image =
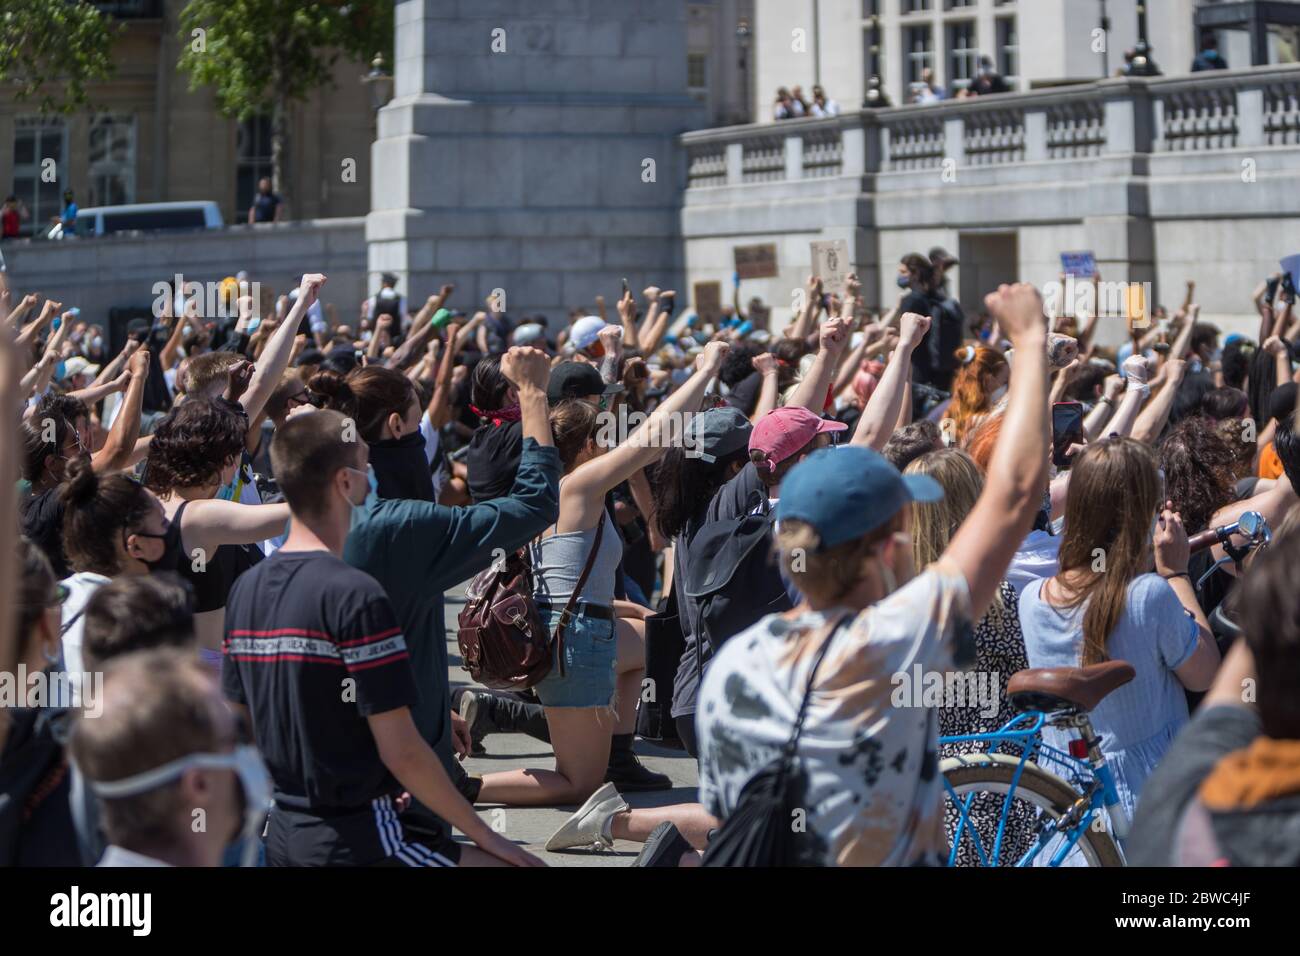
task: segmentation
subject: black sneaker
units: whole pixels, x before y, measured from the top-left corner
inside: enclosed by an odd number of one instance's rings
[[[645,792],[672,789],[672,780],[665,774],[654,772],[645,767],[631,750],[612,752],[604,782],[614,783],[619,792]]]
[[[653,829],[633,865],[638,867],[679,868],[682,856],[693,849],[672,822],[665,821]]]
[[[481,756],[487,753],[482,741],[495,728],[490,717],[491,699],[479,694],[475,690],[467,688],[461,694],[457,713],[467,722],[471,738],[471,756]]]

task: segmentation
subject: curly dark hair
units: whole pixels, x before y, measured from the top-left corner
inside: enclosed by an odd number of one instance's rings
[[[751,375],[755,371],[751,361],[765,350],[760,344],[750,341],[743,341],[732,347],[724,359],[722,367],[719,373],[719,379],[729,388],[733,388]]]
[[[145,474],[145,485],[159,495],[165,495],[178,488],[199,487],[219,480],[221,470],[230,459],[240,455],[245,446],[247,420],[222,400],[190,399],[173,408],[156,426],[149,448]]]
[[[1159,447],[1158,458],[1165,477],[1165,498],[1173,501],[1174,510],[1179,512],[1187,534],[1194,534],[1206,528],[1213,513],[1234,499],[1236,455],[1228,440],[1210,420],[1200,416],[1190,416],[1171,428]]]

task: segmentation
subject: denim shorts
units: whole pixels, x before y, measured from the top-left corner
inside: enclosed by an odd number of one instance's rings
[[[564,635],[562,650],[564,657],[565,674],[561,674],[558,651],[553,652],[554,656],[552,670],[534,689],[543,706],[555,707],[608,708],[613,704],[616,686],[616,625],[614,620],[595,617],[576,612],[570,619]],[[542,612],[543,623],[553,632],[559,620],[561,607]]]

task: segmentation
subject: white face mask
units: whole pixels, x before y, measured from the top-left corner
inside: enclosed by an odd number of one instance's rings
[[[201,753],[191,754],[148,771],[110,782],[87,781],[91,790],[100,797],[114,798],[134,795],[150,791],[179,778],[183,773],[192,768],[234,770],[240,782],[243,800],[243,824],[229,842],[243,842],[242,866],[251,866],[255,863],[261,830],[272,805],[272,789],[270,776],[256,748],[249,745],[239,745],[230,753]]]

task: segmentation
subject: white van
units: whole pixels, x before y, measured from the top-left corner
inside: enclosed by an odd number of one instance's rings
[[[168,202],[92,207],[78,210],[75,225],[75,236],[101,236],[124,232],[185,231],[222,228],[225,224],[217,203],[212,201],[193,201],[189,202]],[[62,238],[62,229],[57,225],[49,238]]]

